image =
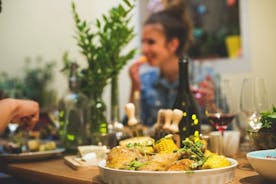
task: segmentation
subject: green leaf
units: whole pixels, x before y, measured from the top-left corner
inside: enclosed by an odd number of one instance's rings
[[[276,113],[271,113],[273,114],[269,114],[268,117],[274,119],[276,119]]]
[[[273,112],[275,112],[276,114],[276,107],[274,105],[273,107]]]
[[[98,20],[97,18],[96,23],[97,28],[101,28],[101,23],[99,19]]]
[[[132,8],[134,6],[127,0],[123,0],[125,4],[127,4],[129,8]]]

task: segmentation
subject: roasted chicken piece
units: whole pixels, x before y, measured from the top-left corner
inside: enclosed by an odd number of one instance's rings
[[[125,146],[129,148],[133,148],[138,150],[143,154],[152,154],[154,151],[153,146],[155,142],[155,140],[150,137],[143,136],[141,137],[135,137],[123,140],[119,142],[120,147],[121,146]]]
[[[180,157],[180,154],[178,153],[161,153],[151,156],[149,160],[142,166],[137,169],[138,170],[156,171],[163,171],[170,166],[173,162],[177,161]]]
[[[137,149],[134,149],[128,148],[124,146],[119,146],[112,149],[111,150],[108,154],[107,157],[107,164],[106,162],[107,167],[118,169],[128,169],[130,163],[133,161],[137,160],[142,159],[143,156],[142,155]]]
[[[192,170],[192,168],[191,167],[194,162],[192,160],[188,159],[183,159],[176,161],[166,169],[169,171],[185,171]]]

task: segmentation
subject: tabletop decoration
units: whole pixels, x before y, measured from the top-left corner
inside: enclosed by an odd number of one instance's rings
[[[260,121],[261,125],[260,129],[256,132],[257,131],[252,131],[248,130],[249,136],[251,143],[256,150],[263,149],[274,149],[276,146],[276,108],[274,105],[270,111],[262,112],[261,113]]]
[[[136,49],[131,49],[127,51],[124,50],[134,36],[134,29],[129,25],[131,18],[131,12],[134,6],[129,0],[123,0],[117,6],[110,9],[108,13],[103,15],[95,20],[95,24],[90,25],[87,20],[82,20],[77,11],[75,3],[72,1],[72,8],[76,30],[76,35],[74,36],[80,49],[80,52],[84,57],[87,62],[87,66],[80,69],[80,74],[79,76],[81,80],[80,91],[90,98],[91,112],[91,124],[90,133],[98,133],[102,134],[107,132],[106,103],[103,98],[103,93],[106,86],[111,82],[112,86],[111,97],[112,119],[119,115],[118,110],[118,76],[120,71],[130,59],[134,56]],[[64,61],[65,65],[65,69],[68,68],[69,59],[68,54],[65,54]]]

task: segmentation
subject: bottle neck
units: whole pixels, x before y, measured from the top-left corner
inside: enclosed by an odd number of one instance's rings
[[[77,72],[78,65],[75,63],[71,63],[70,69],[69,82],[68,80],[69,84],[69,89],[74,92],[78,91],[79,87],[79,84]]]
[[[69,79],[69,87],[70,91],[76,92],[78,89],[78,82],[77,77],[73,75],[73,77],[72,75]]]
[[[179,61],[179,85],[178,90],[182,92],[189,93],[190,93],[190,88],[188,74],[189,70],[188,72],[188,58],[180,58]]]

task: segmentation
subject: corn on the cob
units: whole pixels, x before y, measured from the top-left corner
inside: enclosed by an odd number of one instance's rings
[[[178,149],[178,148],[174,141],[172,137],[172,135],[168,135],[158,141],[157,142],[154,146],[155,151],[159,153],[171,153]]]

